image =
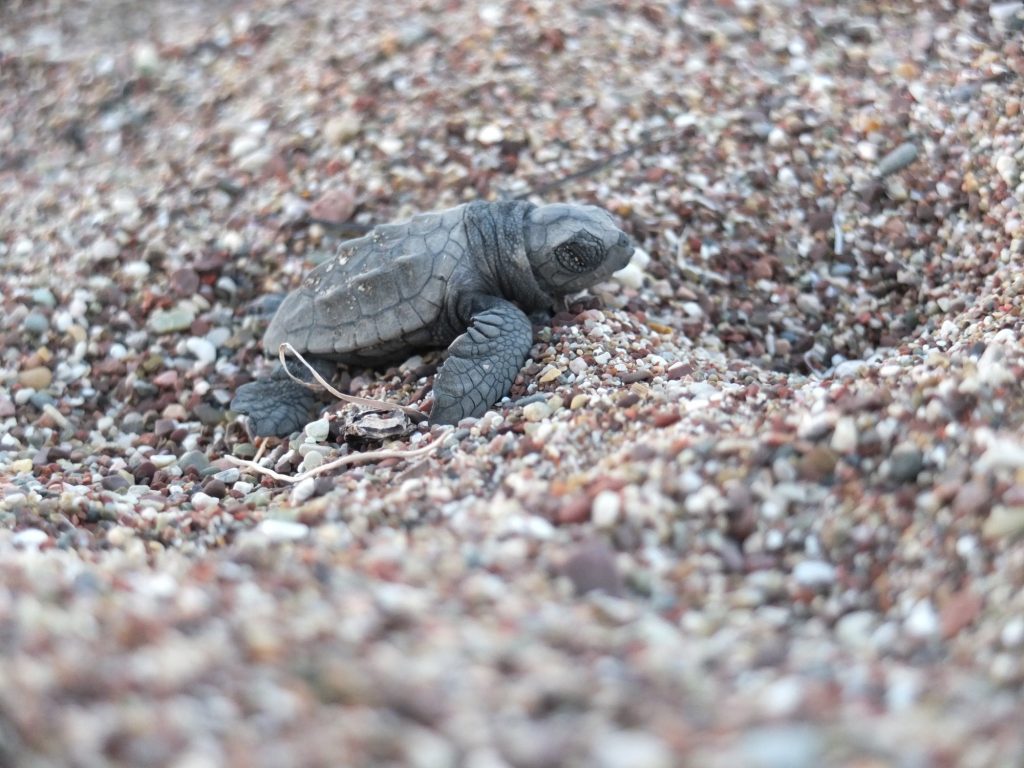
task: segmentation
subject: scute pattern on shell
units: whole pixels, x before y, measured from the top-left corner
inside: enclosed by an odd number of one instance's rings
[[[335,257],[312,270],[299,288],[285,299],[264,336],[264,348],[271,354],[286,340],[299,351],[351,363],[376,363],[396,358],[410,349],[426,345],[444,346],[451,339],[440,337],[434,324],[445,302],[446,286],[457,269],[467,260],[466,238],[462,227],[465,205],[444,211],[420,214],[404,222],[380,225],[363,237],[342,243]]]

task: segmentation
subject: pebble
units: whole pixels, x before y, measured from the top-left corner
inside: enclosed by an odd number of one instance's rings
[[[354,193],[348,187],[338,187],[326,191],[310,206],[309,213],[311,218],[330,224],[341,224],[350,219],[354,212],[356,203]]]
[[[918,156],[918,146],[912,142],[905,142],[886,154],[877,165],[876,172],[879,177],[885,177],[897,172],[914,162]]]
[[[1003,154],[996,157],[994,165],[997,172],[1002,179],[1011,189],[1015,188],[1020,181],[1021,176],[1019,166],[1014,157],[1010,155]]]
[[[843,454],[851,453],[856,450],[858,442],[858,431],[855,420],[851,417],[842,417],[837,420],[833,430],[830,446],[836,453]]]
[[[324,125],[323,133],[326,140],[334,146],[344,145],[359,134],[361,129],[361,122],[357,114],[350,112],[345,112],[329,119]]]
[[[177,307],[167,310],[156,309],[149,315],[148,326],[154,333],[163,334],[185,331],[189,329],[196,315],[195,309],[189,305],[178,305]]]
[[[193,493],[190,500],[194,508],[199,510],[208,509],[216,507],[220,504],[220,500],[217,498],[201,491]]]
[[[794,580],[802,586],[813,588],[826,587],[832,585],[836,580],[836,570],[834,566],[826,562],[813,560],[804,560],[795,565],[792,572]]]
[[[987,539],[999,539],[1024,534],[1024,507],[1012,507],[1001,505],[994,507],[982,526],[982,534]]]
[[[600,733],[594,740],[592,746],[593,765],[603,768],[671,768],[677,764],[675,757],[665,742],[652,734],[636,730],[628,731],[623,730]]]
[[[149,461],[158,469],[162,469],[170,466],[174,464],[178,461],[178,457],[173,454],[156,454],[149,456]]]
[[[916,445],[904,443],[894,448],[889,458],[889,477],[898,482],[914,482],[923,468],[923,455],[921,451]]]
[[[22,322],[22,326],[25,331],[37,335],[41,335],[45,333],[49,330],[50,322],[46,315],[38,311],[34,311],[27,314]]]
[[[1004,626],[1000,634],[1000,641],[1003,647],[1009,650],[1019,649],[1024,646],[1024,617],[1018,616],[1008,620]]]
[[[619,521],[621,514],[621,497],[617,491],[605,490],[598,493],[593,500],[591,508],[591,521],[597,529],[607,529],[612,527]]]
[[[922,599],[917,602],[911,610],[904,622],[904,628],[911,637],[926,639],[937,636],[940,629],[940,618],[930,600]]]
[[[812,725],[790,724],[775,725],[748,729],[743,734],[738,753],[732,761],[723,765],[729,764],[749,768],[817,768],[828,763],[824,760],[825,736]]]
[[[324,463],[324,459],[323,454],[316,450],[310,450],[305,455],[300,467],[300,472],[306,472],[319,467]]]
[[[548,404],[543,401],[539,401],[529,403],[523,407],[523,416],[527,421],[534,422],[542,421],[550,416],[551,410]]]
[[[504,133],[501,127],[492,123],[482,127],[477,134],[477,138],[478,142],[484,145],[492,145],[501,142],[504,138]]]
[[[212,475],[213,478],[227,485],[233,484],[240,479],[240,469],[236,467],[230,467],[230,468],[220,471]]]
[[[190,337],[185,342],[185,347],[197,360],[201,365],[209,365],[215,362],[217,358],[217,350],[215,345],[206,338],[196,337]]]
[[[55,308],[57,301],[55,295],[48,287],[39,287],[41,288],[34,289],[31,295],[33,303],[45,306],[51,308]]]
[[[562,569],[562,574],[570,580],[577,595],[582,595],[592,591],[602,591],[611,595],[619,595],[623,588],[622,579],[617,567],[615,553],[604,541],[596,540],[580,544],[573,550]]]
[[[261,521],[255,530],[272,541],[277,542],[297,541],[305,538],[310,532],[309,526],[298,522],[270,518]]]
[[[45,389],[51,384],[53,377],[52,371],[48,368],[44,366],[37,366],[21,371],[18,375],[18,382],[23,386],[35,390]]]
[[[316,442],[323,442],[329,436],[330,424],[327,419],[318,419],[307,424],[304,429],[304,433],[309,440]]]

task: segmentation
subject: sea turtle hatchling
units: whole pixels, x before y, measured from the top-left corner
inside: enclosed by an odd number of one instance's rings
[[[606,211],[594,206],[563,204],[536,206],[525,201],[475,202],[377,227],[364,236],[341,243],[335,257],[317,266],[281,303],[263,338],[265,352],[275,355],[281,343],[287,342],[325,373],[335,364],[378,366],[402,360],[415,350],[448,346],[448,357],[435,376],[430,423],[453,424],[466,417],[479,416],[508,393],[534,342],[528,313],[553,310],[560,298],[592,286],[627,265],[635,248]],[[248,416],[253,434],[285,436],[302,428],[316,403],[315,394],[279,369],[272,376],[240,386],[230,408]],[[289,369],[300,377],[307,372],[294,362]]]

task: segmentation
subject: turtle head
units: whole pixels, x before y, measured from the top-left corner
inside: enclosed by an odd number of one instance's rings
[[[607,279],[610,275],[626,266],[635,250],[630,238],[619,229],[609,213],[598,207],[586,205],[552,204],[534,208],[525,219],[525,237],[526,251],[534,275],[545,292],[553,296],[562,296],[580,291]]]

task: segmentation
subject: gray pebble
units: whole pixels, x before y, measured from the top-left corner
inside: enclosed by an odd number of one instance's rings
[[[193,450],[185,453],[179,458],[177,464],[183,470],[189,467],[193,467],[200,471],[204,470],[209,464],[209,460],[203,451]]]
[[[239,480],[240,476],[240,469],[233,467],[220,471],[213,475],[214,478],[222,482],[226,485],[232,484]]]
[[[54,406],[56,401],[52,395],[45,391],[35,391],[29,399],[30,403],[37,408],[42,409],[45,405]]]
[[[49,329],[49,320],[46,315],[37,311],[32,311],[24,319],[22,323],[23,330],[33,334],[40,335],[46,333]]]
[[[902,169],[912,163],[918,156],[918,147],[913,142],[905,142],[897,147],[882,158],[877,167],[877,173],[879,177],[884,177],[894,173]]]
[[[122,417],[121,424],[121,429],[124,433],[135,434],[141,434],[144,430],[144,419],[143,415],[136,412],[129,412]]]
[[[46,306],[51,308],[56,306],[56,298],[50,289],[46,287],[42,287],[34,290],[31,295],[33,303]]]
[[[923,467],[923,454],[917,446],[904,443],[894,449],[889,459],[889,475],[891,479],[900,482],[911,482],[915,480]]]
[[[199,419],[201,423],[207,426],[213,426],[219,424],[223,419],[224,415],[224,411],[206,403],[199,403],[193,410],[194,415]]]

